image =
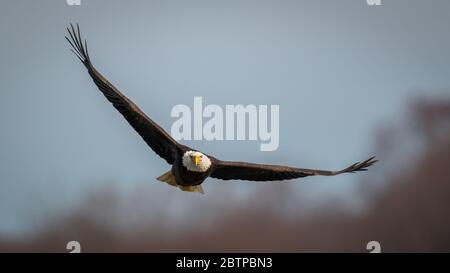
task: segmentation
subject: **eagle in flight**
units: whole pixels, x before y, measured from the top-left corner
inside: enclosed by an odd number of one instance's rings
[[[223,161],[177,142],[165,131],[136,106],[133,102],[124,95],[99,72],[94,67],[90,59],[86,40],[82,40],[78,23],[76,30],[72,24],[67,29],[69,35],[65,37],[71,46],[71,50],[82,62],[98,88],[112,105],[116,108],[151,148],[173,168],[156,179],[186,191],[204,193],[201,184],[209,177],[224,180],[274,181],[293,179],[309,176],[332,176],[344,173],[352,173],[366,170],[377,161],[372,157],[362,162],[358,162],[348,167],[338,171],[333,171],[299,168],[286,166],[261,164],[242,162]]]

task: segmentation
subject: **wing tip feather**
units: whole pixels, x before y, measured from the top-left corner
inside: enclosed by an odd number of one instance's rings
[[[336,174],[347,173],[354,173],[358,172],[367,171],[369,167],[375,164],[375,163],[379,161],[375,159],[375,156],[373,156],[362,162],[357,162],[346,168],[342,170],[337,172]]]
[[[88,41],[84,40],[84,46],[83,44],[83,40],[81,35],[80,28],[78,22],[76,25],[76,29],[73,24],[74,23],[70,23],[68,28],[67,26],[66,28],[67,32],[68,32],[69,36],[65,36],[66,39],[69,43],[71,47],[71,51],[76,55],[85,66],[89,68],[91,65],[90,59],[87,46],[87,42]]]

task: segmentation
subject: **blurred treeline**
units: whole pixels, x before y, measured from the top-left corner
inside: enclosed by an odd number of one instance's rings
[[[404,118],[385,123],[373,140],[379,163],[365,175],[361,175],[356,193],[365,201],[360,211],[351,212],[334,205],[333,201],[325,202],[322,207],[304,215],[290,214],[284,206],[278,206],[281,200],[296,198],[295,192],[291,191],[292,184],[286,183],[281,186],[257,187],[246,201],[228,205],[221,210],[219,201],[208,216],[208,209],[199,209],[195,207],[188,213],[167,212],[165,202],[177,202],[167,196],[148,198],[149,189],[139,190],[127,200],[120,199],[114,187],[94,190],[78,206],[55,217],[44,227],[25,237],[0,237],[0,252],[67,252],[64,247],[68,241],[75,240],[80,241],[83,252],[146,252],[211,251],[215,252],[234,251],[279,252],[366,252],[366,243],[373,240],[380,241],[383,252],[450,252],[450,101],[418,99],[411,104]],[[212,220],[206,224],[196,223],[198,212]],[[234,192],[230,191],[224,193],[224,203]],[[168,215],[180,219],[170,220]],[[111,224],[118,217],[118,223]]]

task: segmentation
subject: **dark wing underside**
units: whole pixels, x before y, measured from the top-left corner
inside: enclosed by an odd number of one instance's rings
[[[269,165],[240,162],[221,161],[217,160],[214,162],[215,168],[210,176],[214,178],[225,180],[238,180],[261,181],[271,181],[293,179],[302,177],[319,175],[326,176],[332,176],[344,173],[352,173],[362,171],[366,171],[368,167],[378,161],[372,157],[365,161],[356,163],[340,171],[331,171],[310,169],[294,168],[285,166]]]
[[[83,43],[78,25],[76,31],[71,23],[71,29],[67,28],[70,38],[66,37],[73,49],[71,49],[80,60],[84,64],[95,83],[99,89],[104,95],[125,118],[128,122],[139,134],[150,147],[160,156],[166,160],[169,164],[173,164],[176,150],[179,149],[178,143],[166,132],[157,124],[148,117],[130,100],[125,96],[116,88],[94,68],[90,60],[86,40]]]

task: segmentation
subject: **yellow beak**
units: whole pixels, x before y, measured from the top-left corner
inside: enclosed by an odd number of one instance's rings
[[[199,155],[195,155],[197,156],[194,156],[194,161],[195,165],[199,165],[201,163],[202,159]]]

